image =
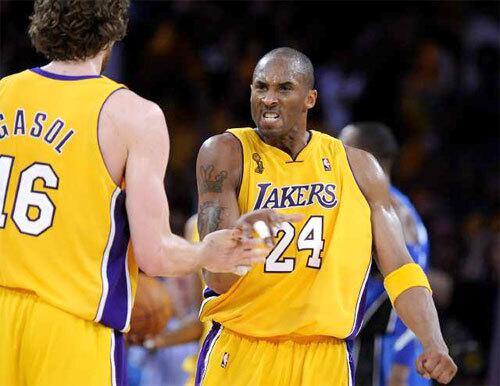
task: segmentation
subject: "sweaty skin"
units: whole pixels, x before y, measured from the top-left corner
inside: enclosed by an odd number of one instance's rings
[[[285,57],[262,58],[257,65],[251,89],[251,105],[252,117],[257,126],[257,133],[268,144],[279,148],[294,157],[307,142],[307,111],[314,106],[317,93],[305,85],[304,77],[295,71],[292,63]],[[241,146],[238,140],[227,132],[207,140],[200,150],[197,163],[197,173],[199,196],[199,229],[201,238],[215,230],[231,226],[239,215],[237,196],[242,173]],[[354,176],[371,209],[371,221],[377,264],[381,273],[385,276],[405,264],[413,262],[407,250],[401,224],[391,202],[388,180],[375,158],[368,153],[354,148],[346,147],[347,157]],[[448,349],[442,337],[436,310],[430,292],[422,287],[414,287],[403,292],[395,301],[396,311],[406,325],[416,334],[423,346],[424,351],[417,361],[417,370],[426,377],[431,377],[442,383],[448,383],[458,370],[448,353]],[[225,293],[239,277],[234,275],[212,273],[208,269],[205,273],[206,284],[218,293]],[[218,187],[208,192],[204,187],[209,185],[205,179],[216,181],[215,176],[225,176]],[[211,171],[211,177],[207,177],[207,170]]]

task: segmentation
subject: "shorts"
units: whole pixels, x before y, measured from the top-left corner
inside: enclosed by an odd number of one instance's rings
[[[0,287],[0,385],[16,386],[20,385],[39,386],[101,386],[106,385],[117,386],[126,385],[126,367],[123,337],[121,333],[96,323],[84,320],[50,305],[31,292]]]
[[[241,386],[329,386],[352,386],[354,370],[346,342],[332,337],[304,337],[296,339],[255,338],[241,335],[223,328],[219,323],[215,324],[205,340],[199,355],[195,382],[195,386],[218,386],[222,385]]]

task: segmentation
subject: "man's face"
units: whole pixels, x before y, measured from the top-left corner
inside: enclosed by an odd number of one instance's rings
[[[303,118],[305,125],[305,116],[308,110],[314,106],[317,94],[315,90],[310,90],[304,75],[298,71],[297,64],[291,59],[278,57],[261,60],[257,66],[251,88],[251,109],[252,117],[256,125],[265,136],[272,137],[282,137],[298,126]]]

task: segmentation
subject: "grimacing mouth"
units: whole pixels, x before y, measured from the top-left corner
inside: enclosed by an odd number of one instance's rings
[[[280,116],[281,115],[276,112],[272,111],[265,111],[264,113],[263,111],[262,117],[266,119],[278,119]]]

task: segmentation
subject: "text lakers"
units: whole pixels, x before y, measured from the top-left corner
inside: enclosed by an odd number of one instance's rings
[[[337,199],[335,193],[336,186],[333,184],[316,183],[300,185],[294,185],[278,187],[274,186],[270,183],[261,183],[257,185],[259,190],[255,204],[253,209],[269,208],[274,209],[294,207],[302,207],[311,205],[316,203],[327,209],[331,209],[337,205]]]

